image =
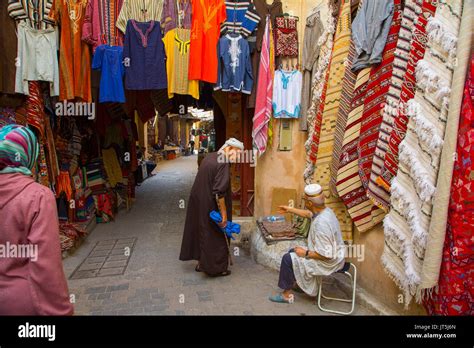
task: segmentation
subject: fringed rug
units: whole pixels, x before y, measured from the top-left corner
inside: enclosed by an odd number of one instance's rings
[[[462,9],[462,0],[439,2],[435,17],[427,17],[427,40],[425,57],[417,63],[415,71],[416,81],[416,92],[414,98],[408,101],[407,106],[408,125],[406,135],[399,147],[399,168],[391,186],[391,210],[384,222],[384,232],[386,239],[386,247],[382,256],[383,265],[404,293],[407,307],[414,295],[421,302],[421,293],[418,288],[421,278],[421,273],[432,210],[432,202],[439,169],[439,162],[443,141],[448,109],[453,65],[455,61],[456,44],[459,28]]]
[[[418,61],[422,59],[425,53],[425,48],[427,40],[426,26],[429,17],[433,16],[436,10],[438,0],[424,0],[421,12],[417,19],[411,43],[407,69],[401,89],[398,108],[394,111],[396,115],[394,121],[393,128],[389,138],[389,144],[386,152],[383,166],[381,169],[381,175],[376,179],[378,184],[385,187],[386,191],[390,192],[391,183],[394,176],[396,175],[398,167],[398,155],[400,142],[404,139],[406,132],[408,120],[406,113],[406,103],[414,97],[416,84],[415,69]]]

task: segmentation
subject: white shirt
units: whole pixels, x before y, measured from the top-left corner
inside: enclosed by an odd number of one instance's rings
[[[301,108],[302,78],[302,74],[299,70],[289,71],[277,70],[275,72],[273,88],[273,113],[275,118],[297,118],[300,116]]]

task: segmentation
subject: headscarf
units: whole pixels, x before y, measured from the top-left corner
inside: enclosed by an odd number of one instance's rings
[[[225,143],[219,150],[218,152],[220,152],[224,150],[226,148],[230,146],[244,150],[244,144],[240,141],[235,138],[229,138]]]
[[[7,125],[0,129],[0,174],[13,173],[21,173],[25,175],[32,175],[31,171],[34,166],[38,156],[39,150],[39,145],[36,136],[31,130],[26,127],[18,125]]]

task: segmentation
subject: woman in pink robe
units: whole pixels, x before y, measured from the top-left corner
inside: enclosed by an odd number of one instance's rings
[[[62,265],[57,211],[55,197],[50,189],[35,182],[32,176],[31,170],[35,164],[38,153],[38,144],[34,133],[26,127],[14,125],[0,128],[0,315],[73,315],[73,307],[69,300],[68,288]]]

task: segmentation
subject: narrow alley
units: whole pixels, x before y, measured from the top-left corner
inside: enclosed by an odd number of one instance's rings
[[[136,202],[129,212],[123,210],[118,214],[115,222],[98,225],[75,252],[64,260],[64,265],[70,292],[75,302],[75,315],[276,315],[322,315],[312,298],[297,293],[294,304],[275,304],[268,301],[268,296],[277,291],[278,273],[254,262],[248,253],[244,250],[235,258],[230,277],[210,278],[194,271],[195,262],[182,262],[178,260],[186,209],[180,208],[180,200],[187,200],[197,169],[197,156],[190,156],[160,163],[156,175],[146,180],[138,189]],[[102,257],[108,253],[116,256],[115,261],[106,262],[127,267],[103,269],[98,273],[102,276],[78,278],[79,268],[88,270],[87,266],[103,261]],[[131,253],[128,262],[123,255],[124,246],[130,246]],[[357,306],[355,314],[371,314],[367,309]]]

